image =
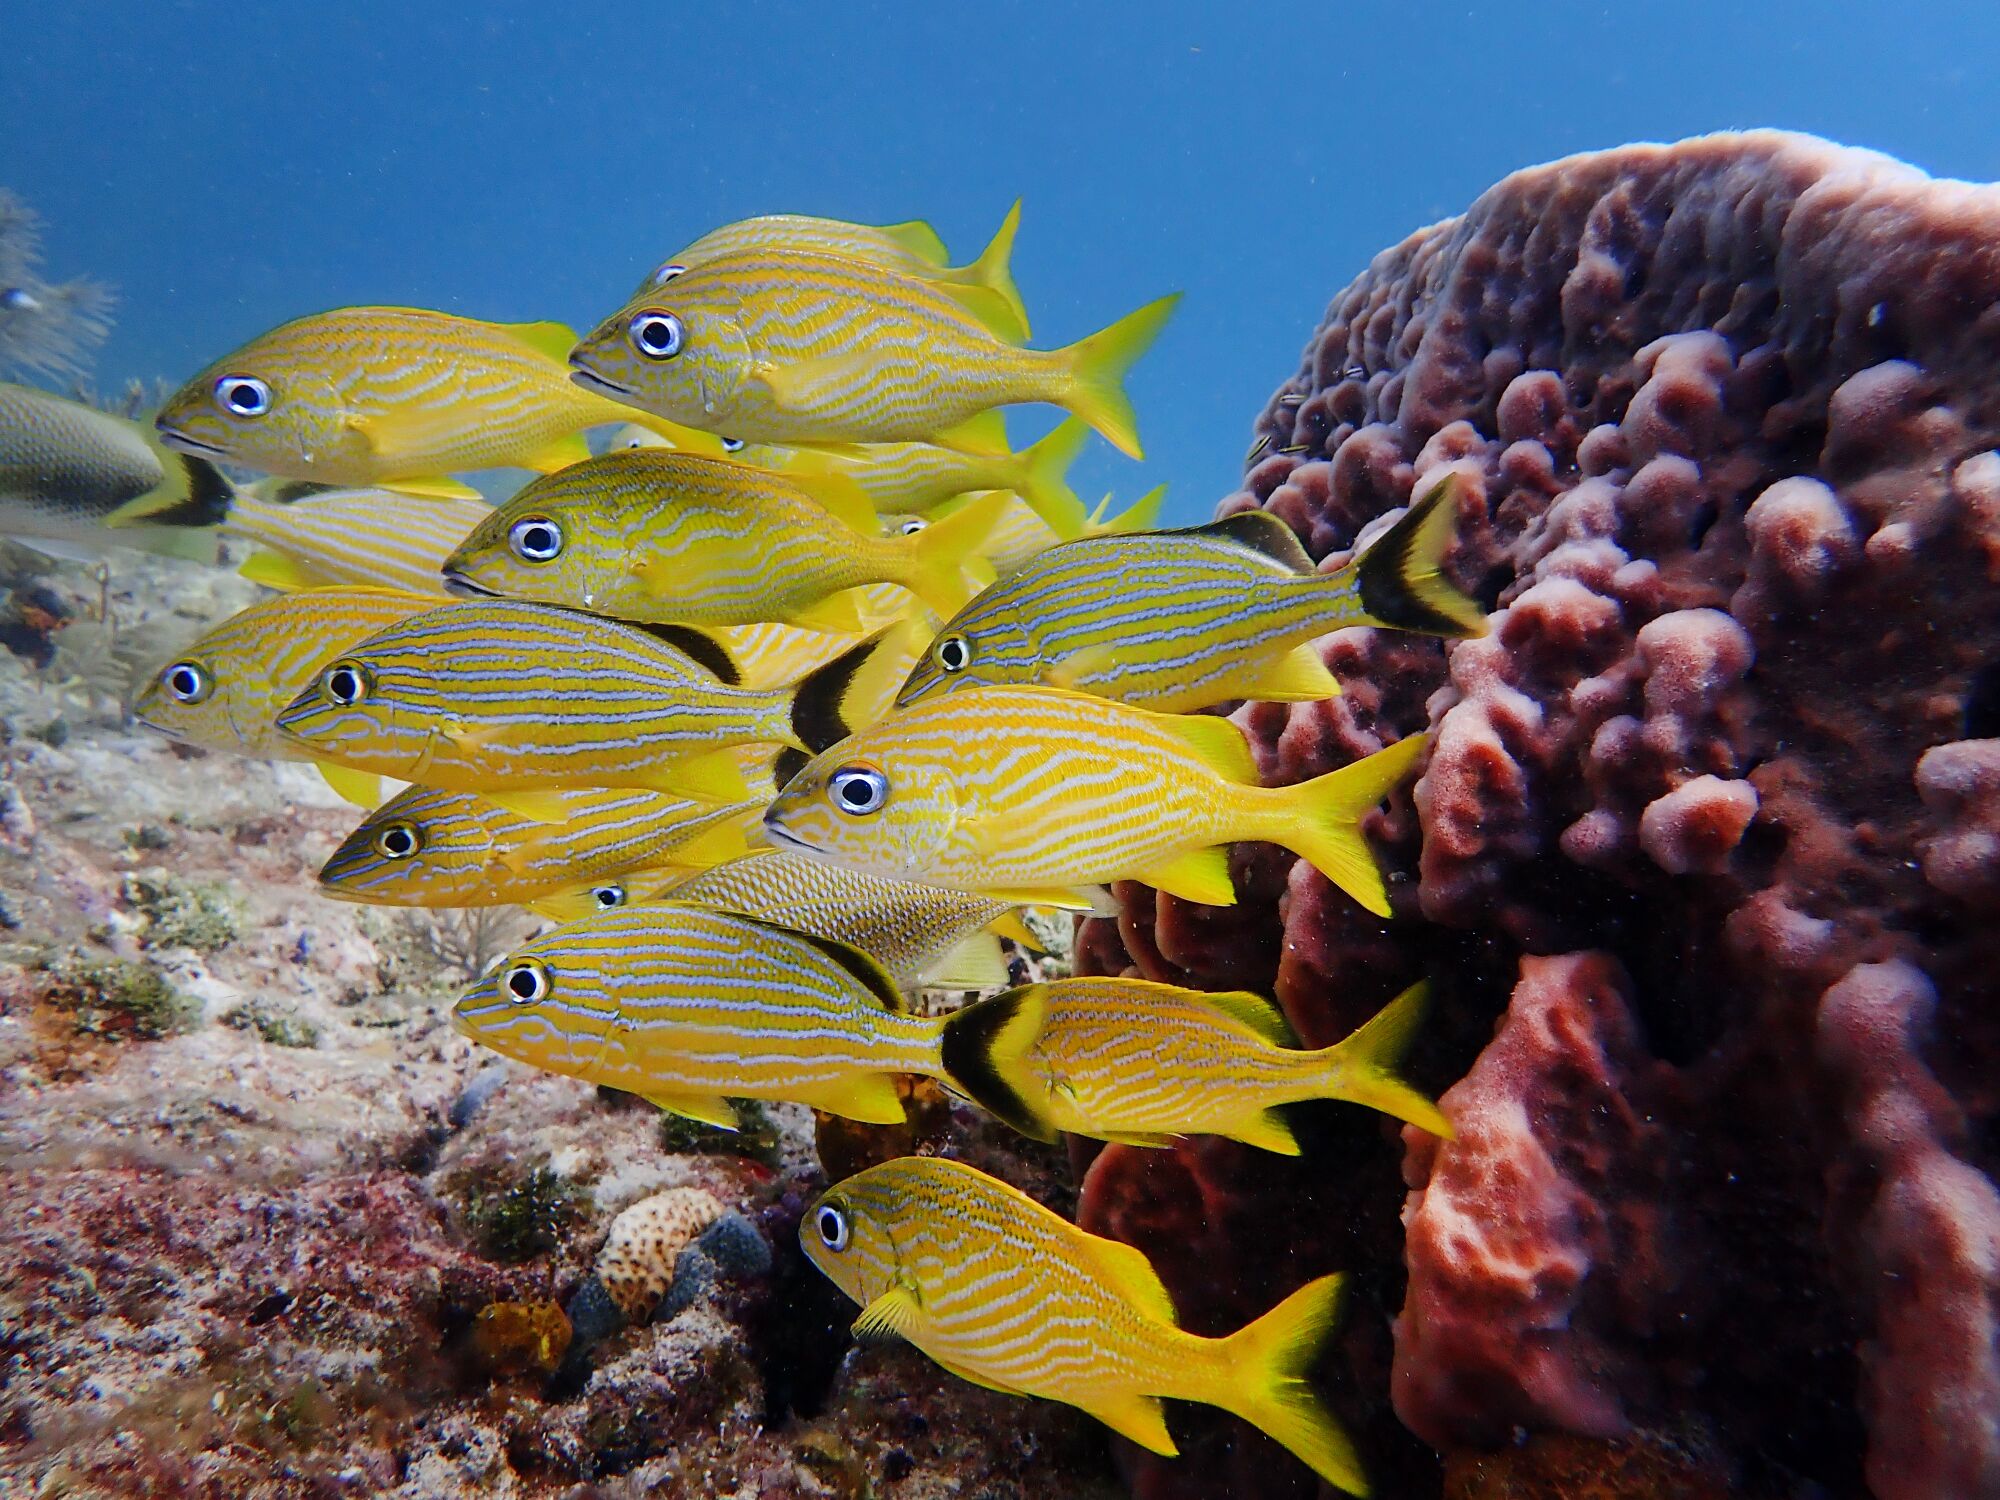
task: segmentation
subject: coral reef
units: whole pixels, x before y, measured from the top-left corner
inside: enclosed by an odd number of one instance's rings
[[[1299,368],[1261,415],[1245,488],[1220,509],[1268,508],[1334,569],[1447,468],[1468,481],[1450,573],[1495,609],[1490,636],[1447,646],[1344,630],[1322,644],[1347,696],[1324,704],[1240,709],[1267,781],[1296,782],[1415,731],[1436,734],[1421,780],[1370,823],[1393,873],[1394,923],[1363,916],[1273,849],[1234,851],[1241,905],[1218,913],[1121,886],[1122,915],[1083,926],[1078,967],[1272,991],[1307,1040],[1331,1040],[1423,972],[1439,993],[1412,1071],[1448,1092],[1457,1140],[1405,1139],[1406,1232],[1372,1204],[1397,1143],[1325,1106],[1320,1173],[1197,1141],[1158,1154],[1108,1147],[1084,1184],[1082,1220],[1147,1247],[1192,1318],[1229,1327],[1317,1271],[1347,1267],[1362,1287],[1329,1374],[1386,1493],[1570,1494],[1553,1478],[1648,1432],[1684,1433],[1694,1459],[1638,1465],[1592,1492],[1964,1496],[2000,1488],[1994,1156],[2000,965],[2000,614],[2000,190],[1932,180],[1886,159],[1801,137],[1759,132],[1584,155],[1506,178],[1467,211],[1384,252],[1332,303]],[[1177,1464],[1128,1455],[1140,1493],[1218,1494],[1249,1441],[1241,1430]],[[1377,1416],[1384,1397],[1446,1467]]]

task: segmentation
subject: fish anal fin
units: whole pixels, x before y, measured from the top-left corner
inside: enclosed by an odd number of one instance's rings
[[[892,1075],[881,1073],[858,1073],[833,1084],[797,1091],[794,1097],[816,1109],[866,1124],[900,1124],[907,1118],[905,1107]]]
[[[357,770],[330,762],[323,761],[315,763],[320,775],[330,789],[343,799],[356,806],[371,810],[379,806],[383,797],[381,779],[377,774]]]
[[[1163,1404],[1159,1398],[1135,1393],[1090,1404],[1084,1408],[1094,1418],[1140,1446],[1164,1456],[1177,1456],[1179,1450],[1166,1426]]]
[[[747,855],[743,824],[738,821],[724,821],[703,829],[671,847],[672,864],[678,867],[702,869]]]
[[[961,422],[931,434],[929,441],[935,445],[978,456],[999,457],[1011,456],[1003,412],[996,407],[978,413]]]
[[[1211,715],[1161,715],[1156,722],[1175,735],[1206,764],[1227,780],[1244,785],[1259,785],[1260,780],[1254,757],[1240,730],[1227,719]]]
[[[1173,1145],[1178,1138],[1173,1134],[1161,1132],[1091,1131],[1080,1132],[1111,1143],[1147,1149],[1164,1149]]]
[[[1034,952],[1043,952],[1042,941],[1026,923],[1018,912],[1009,911],[1003,913],[988,925],[988,930],[996,936]]]
[[[474,487],[446,476],[406,476],[381,481],[381,487],[395,492],[424,498],[443,499],[468,499],[482,502],[485,497]]]
[[[1296,1156],[1300,1154],[1300,1148],[1289,1125],[1276,1109],[1267,1108],[1253,1113],[1228,1133],[1232,1138],[1254,1147],[1278,1154]]]
[[[744,802],[750,799],[749,786],[732,750],[702,751],[676,758],[657,768],[647,783],[651,789],[694,800],[722,803]]]
[[[1223,695],[1270,702],[1309,702],[1339,696],[1343,690],[1311,644],[1302,644],[1275,658],[1265,662],[1235,681],[1224,685]]]
[[[1113,914],[1102,909],[1104,904],[1095,888],[1034,887],[980,887],[979,893],[1010,904],[1045,907],[1064,912],[1082,912],[1094,914]]]
[[[1295,1033],[1279,1009],[1263,997],[1247,991],[1205,993],[1199,997],[1202,1002],[1255,1032],[1259,1037],[1275,1046],[1292,1048],[1298,1045]]]
[[[651,1103],[662,1110],[720,1128],[733,1131],[740,1128],[740,1119],[734,1107],[719,1095],[683,1094],[658,1093],[642,1095]]]
[[[1135,878],[1171,895],[1204,905],[1226,906],[1235,904],[1236,894],[1230,874],[1226,846],[1212,846],[1186,853],[1166,863],[1137,873]]]
[[[799,628],[832,634],[852,635],[860,633],[862,626],[859,590],[849,589],[837,592],[791,614],[786,622]]]
[[[556,440],[520,459],[521,465],[540,473],[552,473],[588,459],[591,455],[588,444],[582,433],[578,432]]]
[[[922,1319],[922,1307],[913,1292],[903,1285],[897,1283],[867,1304],[853,1324],[850,1332],[860,1342],[883,1342],[895,1339],[907,1340]]]
[[[315,575],[295,559],[269,550],[258,550],[245,559],[238,569],[239,575],[251,582],[283,592],[291,592],[324,586],[327,581]]]

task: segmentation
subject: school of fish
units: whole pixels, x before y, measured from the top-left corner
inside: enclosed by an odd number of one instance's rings
[[[1114,518],[1079,503],[1065,474],[1094,432],[1132,457],[1142,448],[1121,378],[1159,334],[1177,300],[1165,295],[1069,346],[1038,351],[1010,267],[1019,203],[977,258],[955,267],[928,224],[870,226],[785,214],[723,225],[661,261],[623,305],[581,336],[558,322],[499,324],[406,307],[349,307],[300,316],[219,358],[172,395],[148,431],[26,388],[0,387],[0,515],[9,534],[118,543],[177,528],[250,548],[241,571],[274,591],[157,668],[135,709],[157,731],[218,752],[307,761],[367,814],[320,872],[329,896],[390,906],[526,906],[554,924],[502,960],[455,1004],[456,1026],[493,1051],[730,1127],[736,1099],[790,1100],[868,1124],[902,1120],[899,1076],[928,1076],[1030,1137],[1075,1133],[1145,1147],[1205,1132],[1296,1155],[1288,1105],[1342,1099],[1442,1135],[1451,1123],[1396,1071],[1428,996],[1415,985],[1342,1043],[1306,1050],[1269,1000],[1127,979],[1077,978],[1007,987],[1023,909],[1105,910],[1109,882],[1138,879],[1189,902],[1232,904],[1229,845],[1264,840],[1296,852],[1370,913],[1391,910],[1363,820],[1417,769],[1420,736],[1298,786],[1266,787],[1242,732],[1208,710],[1239,700],[1312,701],[1341,691],[1312,643],[1350,625],[1471,636],[1484,616],[1442,573],[1463,497],[1447,478],[1342,569],[1322,572],[1271,514],[1157,530],[1157,491]],[[1304,1377],[1339,1315],[1339,1277],[1312,1282],[1229,1338],[1191,1335],[1141,1252],[1080,1230],[1012,1188],[953,1160],[900,1158],[828,1187],[800,1228],[808,1258],[862,1306],[855,1332],[900,1335],[968,1381],[1073,1404],[1152,1451],[1174,1453],[1162,1398],[1217,1404],[1263,1429],[1336,1487],[1367,1494],[1361,1459]],[[1013,450],[1001,409],[1031,402],[1066,410],[1046,437]],[[500,466],[537,475],[497,504],[465,477]],[[913,1007],[920,986],[984,994],[952,1010]]]

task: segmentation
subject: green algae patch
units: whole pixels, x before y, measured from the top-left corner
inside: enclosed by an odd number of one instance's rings
[[[521,1262],[556,1249],[565,1238],[589,1220],[595,1208],[592,1192],[557,1173],[546,1162],[511,1180],[484,1171],[458,1174],[445,1190],[456,1199],[465,1228],[481,1254],[501,1262]]]
[[[138,938],[147,949],[185,947],[204,953],[216,951],[234,941],[239,931],[239,909],[233,896],[224,884],[187,882],[158,867],[127,874],[123,891],[125,901],[145,919]]]
[[[219,1018],[223,1025],[240,1030],[255,1030],[264,1041],[273,1045],[301,1049],[317,1048],[321,1039],[321,1031],[315,1023],[291,1010],[258,1001],[231,1009]]]
[[[202,1012],[198,1002],[173,987],[157,970],[146,964],[113,958],[95,959],[72,955],[52,962],[47,968],[52,981],[43,996],[48,1005],[71,1014],[79,1034],[119,1038],[153,1040],[194,1029]]]

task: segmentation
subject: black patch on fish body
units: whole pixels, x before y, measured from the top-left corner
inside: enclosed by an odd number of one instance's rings
[[[793,732],[800,742],[816,754],[847,738],[853,730],[846,718],[845,700],[860,669],[879,648],[888,629],[872,635],[803,678],[796,687],[791,713]]]
[[[1052,1143],[1059,1134],[1040,1118],[1014,1085],[995,1068],[991,1052],[1004,1030],[1016,1018],[1026,990],[1013,990],[967,1006],[945,1019],[941,1041],[941,1062],[954,1087],[1020,1134],[1034,1139]]]
[[[723,643],[693,627],[655,622],[625,621],[680,651],[710,672],[726,686],[740,686],[742,681],[741,670]]]
[[[775,788],[780,791],[810,763],[811,757],[809,752],[793,747],[783,747],[773,761],[773,783]]]
[[[1188,529],[1187,534],[1227,541],[1259,553],[1281,564],[1294,573],[1309,574],[1316,572],[1316,566],[1291,528],[1275,515],[1265,511],[1246,511],[1203,526]]]
[[[907,1000],[892,978],[872,956],[852,945],[785,927],[780,924],[744,916],[748,921],[802,940],[810,944],[843,969],[863,987],[890,1013],[907,1013]]]
[[[275,504],[290,504],[319,494],[331,492],[341,487],[319,482],[294,480],[281,483],[271,490],[268,497]]]
[[[179,452],[175,456],[185,471],[187,492],[185,497],[168,506],[131,518],[146,524],[204,528],[219,525],[225,520],[235,499],[235,487],[209,460]]]

